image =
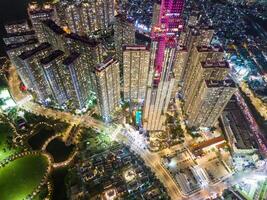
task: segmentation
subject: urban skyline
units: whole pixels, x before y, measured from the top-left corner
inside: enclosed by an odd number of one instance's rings
[[[124,1],[102,0],[75,0],[71,1],[60,0],[56,1],[39,2],[31,1],[25,9],[27,16],[16,21],[4,21],[5,32],[2,38],[6,55],[0,58],[0,142],[0,199],[7,200],[38,199],[100,199],[104,200],[121,199],[193,199],[201,200],[214,199],[251,199],[264,200],[267,196],[267,106],[266,102],[267,92],[267,44],[264,38],[267,34],[264,24],[267,20],[267,4],[263,1],[240,0],[223,2],[219,1],[171,0],[149,1],[131,0]],[[8,179],[11,174],[15,174],[13,179]]]

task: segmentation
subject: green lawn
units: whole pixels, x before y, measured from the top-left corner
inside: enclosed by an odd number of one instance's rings
[[[38,186],[40,182],[43,177],[48,166],[48,162],[46,157],[38,155],[29,155],[22,158],[17,159],[7,164],[4,168],[0,168],[0,200],[22,200],[28,195],[32,193],[34,189]]]
[[[8,144],[9,136],[11,140],[12,135],[12,131],[11,127],[7,124],[0,123],[0,162],[6,158],[17,152],[21,151],[20,150],[18,147],[17,149],[11,148],[12,147]]]

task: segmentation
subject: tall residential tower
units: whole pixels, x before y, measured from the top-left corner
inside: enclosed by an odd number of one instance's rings
[[[165,125],[166,116],[165,116],[173,91],[175,87],[175,78],[173,72],[173,68],[174,58],[177,46],[177,42],[178,34],[181,30],[183,26],[182,23],[182,13],[184,4],[184,0],[162,0],[159,14],[158,21],[154,27],[152,27],[152,32],[151,37],[152,37],[150,69],[148,80],[147,91],[144,109],[144,116],[143,120],[145,129],[151,131],[161,131],[165,130]]]
[[[129,101],[127,102],[134,103],[143,102],[146,92],[146,87],[148,75],[150,54],[149,49],[149,48],[145,46],[135,45],[128,45],[123,47],[123,93],[124,101]]]

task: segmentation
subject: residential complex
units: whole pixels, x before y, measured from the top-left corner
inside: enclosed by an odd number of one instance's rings
[[[114,19],[114,1],[110,0],[98,0],[94,1],[84,0],[82,1],[73,1],[75,2],[62,1],[56,4],[56,9],[60,19],[62,25],[67,27],[71,32],[76,33],[82,35],[88,35],[97,31],[108,29],[109,26]]]
[[[113,200],[117,199],[168,200],[248,199],[263,200],[267,198],[267,141],[265,133],[267,129],[266,78],[267,49],[264,11],[267,11],[263,5],[253,1],[239,4],[231,1],[162,0],[158,1],[128,0],[63,0],[40,4],[35,2],[29,4],[27,9],[28,19],[9,22],[0,27],[5,28],[3,38],[6,57],[0,57],[0,187],[0,199],[6,200],[23,199],[90,199]]]

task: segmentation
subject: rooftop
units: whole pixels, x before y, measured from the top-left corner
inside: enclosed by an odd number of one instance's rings
[[[30,39],[26,41],[17,43],[14,43],[6,46],[6,51],[7,51],[18,48],[29,45],[33,44],[37,44],[38,43],[38,39],[34,38],[32,39]]]
[[[117,63],[117,60],[113,59],[113,57],[111,57],[107,58],[103,63],[101,63],[95,67],[95,70],[98,72],[100,72],[107,68],[108,66],[114,63]]]
[[[198,52],[223,52],[223,48],[220,46],[198,46],[196,47]]]
[[[201,62],[201,66],[204,68],[216,68],[214,67],[219,68],[227,68],[228,70],[229,66],[229,63],[226,61],[208,61],[204,62]]]
[[[60,57],[64,55],[64,52],[60,50],[56,50],[54,51],[46,57],[41,59],[40,62],[41,64],[45,65],[49,63],[59,57]]]
[[[124,45],[123,48],[123,50],[137,50],[135,51],[142,50],[149,51],[149,47],[145,45]]]
[[[28,25],[27,20],[24,19],[20,20],[12,21],[5,23],[5,26],[11,25],[24,24]]]
[[[29,10],[29,14],[32,15],[40,14],[45,13],[49,14],[50,13],[54,12],[54,9],[50,8],[45,9],[43,8],[39,8],[35,9]]]
[[[209,88],[216,87],[231,87],[235,88],[236,86],[233,80],[229,79],[230,80],[205,80],[205,82],[208,88],[209,86]]]
[[[39,46],[31,50],[24,52],[20,55],[18,56],[23,60],[24,60],[31,57],[37,53],[51,47],[52,46],[48,43],[41,43]]]
[[[30,35],[34,35],[35,33],[35,31],[33,30],[29,31],[23,32],[9,33],[4,37],[6,38],[19,36]]]
[[[196,151],[207,147],[212,145],[217,144],[224,141],[224,137],[222,136],[218,136],[220,137],[213,138],[209,140],[202,142],[193,147],[193,150]]]

